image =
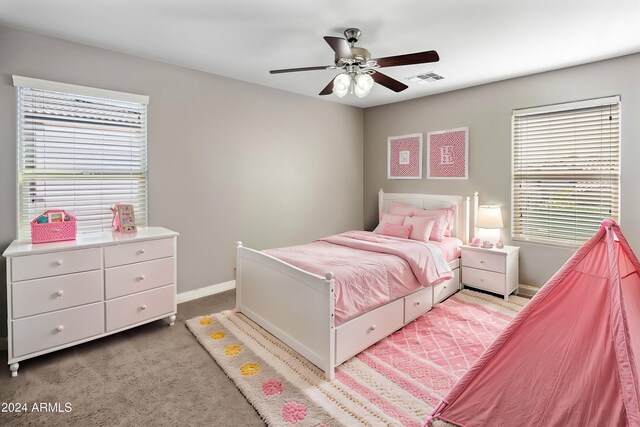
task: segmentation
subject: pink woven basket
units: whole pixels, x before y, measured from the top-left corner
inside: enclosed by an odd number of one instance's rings
[[[47,215],[50,213],[62,213],[63,220],[66,216],[70,217],[70,221],[41,223],[37,223],[37,218],[31,221],[31,235],[32,243],[41,243],[76,239],[76,218],[68,214],[63,210],[49,210],[39,216]]]

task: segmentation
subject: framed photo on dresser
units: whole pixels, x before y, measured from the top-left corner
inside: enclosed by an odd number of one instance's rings
[[[135,218],[134,209],[132,204],[119,204],[121,203],[112,205],[113,218],[112,225],[112,231],[121,232],[135,232],[136,230]]]

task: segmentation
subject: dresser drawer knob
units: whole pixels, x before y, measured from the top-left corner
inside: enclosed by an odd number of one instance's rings
[[[60,259],[56,261],[56,265],[59,266],[63,265],[63,260]]]
[[[378,327],[374,324],[370,326],[370,330],[373,331],[375,331],[377,328]]]
[[[63,296],[64,293],[63,290],[58,290],[60,291],[57,291],[56,295],[59,297]]]
[[[144,274],[140,274],[142,275],[137,276],[137,280],[140,281],[141,281],[145,280],[146,276]]]
[[[484,282],[484,278],[481,278],[480,281],[483,282]]]
[[[64,328],[64,326],[63,325],[59,325],[56,329],[57,332],[59,333],[63,332]]]
[[[144,304],[139,308],[143,311],[146,310],[147,306]]]
[[[484,264],[484,261],[482,260],[480,260],[480,264]]]
[[[420,304],[420,301],[416,301],[415,304],[417,306],[421,305]]]
[[[145,252],[145,250],[143,249],[139,249],[141,250],[138,250],[137,254],[140,255],[144,254]]]

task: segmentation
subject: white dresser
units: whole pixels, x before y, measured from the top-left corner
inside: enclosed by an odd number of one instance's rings
[[[74,241],[33,244],[29,241],[13,241],[3,254],[7,259],[8,360],[12,376],[16,376],[20,361],[88,341],[166,317],[172,326],[175,320],[177,271],[176,261],[178,233],[159,227],[148,227],[129,234],[106,232],[80,236]]]
[[[463,245],[461,248],[462,277],[461,281],[464,286],[481,289],[487,291],[503,295],[504,299],[507,300],[509,295],[518,289],[518,261],[519,247],[513,246],[505,246],[500,249],[488,249]]]

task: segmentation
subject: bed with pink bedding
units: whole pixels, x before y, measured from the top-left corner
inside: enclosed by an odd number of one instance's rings
[[[330,271],[334,273],[335,287],[335,323],[339,325],[361,314],[392,301],[410,294],[421,287],[431,286],[453,278],[454,276],[443,249],[451,256],[456,254],[460,240],[456,238],[448,238],[447,242],[422,242],[385,236],[364,231],[352,231],[327,237],[308,244],[263,251],[272,256],[304,270],[320,275]]]
[[[419,241],[360,231],[352,231],[326,237],[305,245],[259,251],[237,244],[236,289],[236,309],[261,326],[321,369],[329,380],[333,379],[336,366],[430,310],[432,306],[459,290],[459,245],[468,241],[469,227],[469,197],[419,194],[386,193],[379,191],[379,209],[381,216],[390,211],[392,203],[414,206],[420,209],[447,209],[455,211],[451,236],[437,241]]]

